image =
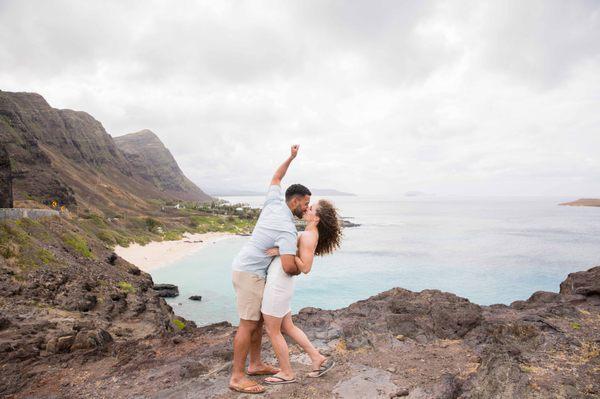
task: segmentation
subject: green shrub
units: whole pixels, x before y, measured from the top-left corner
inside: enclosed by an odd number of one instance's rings
[[[171,241],[178,240],[182,239],[182,233],[176,230],[170,230],[165,233],[163,237],[163,240],[167,241]]]
[[[153,231],[158,227],[162,226],[162,225],[158,220],[149,217],[145,219],[145,223],[147,230],[152,232]]]

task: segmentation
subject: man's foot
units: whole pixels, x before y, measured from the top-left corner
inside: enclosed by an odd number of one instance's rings
[[[265,387],[251,380],[247,379],[244,379],[235,383],[230,381],[229,388],[234,391],[242,393],[253,394],[258,394],[263,393],[266,391]]]
[[[277,374],[280,370],[280,369],[268,364],[260,364],[260,365],[253,366],[255,365],[250,365],[248,366],[247,375],[251,376],[255,376],[272,375]]]

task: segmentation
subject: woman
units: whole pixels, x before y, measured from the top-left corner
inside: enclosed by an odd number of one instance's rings
[[[290,364],[288,347],[282,333],[286,334],[302,347],[312,360],[312,371],[308,377],[320,377],[331,369],[335,364],[333,360],[321,355],[317,349],[312,345],[303,331],[293,324],[290,305],[294,289],[294,277],[284,271],[281,264],[278,248],[267,249],[267,254],[275,257],[268,269],[267,281],[264,290],[261,310],[264,320],[264,324],[279,362],[280,372],[273,376],[265,379],[265,383],[273,385],[278,384],[287,384],[296,382],[295,375]],[[296,265],[301,272],[306,274],[310,272],[315,255],[323,255],[331,253],[340,246],[341,226],[337,211],[331,202],[321,199],[317,204],[309,207],[303,218],[307,224],[305,230],[298,236],[298,250],[295,260]]]

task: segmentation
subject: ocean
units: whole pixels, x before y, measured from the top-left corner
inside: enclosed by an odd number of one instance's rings
[[[396,200],[359,197],[330,197],[343,215],[361,226],[344,229],[342,248],[332,255],[316,258],[311,273],[297,277],[295,294],[292,306],[293,313],[306,306],[328,309],[340,308],[394,287],[400,287],[415,291],[437,289],[454,293],[478,304],[487,305],[525,299],[538,290],[558,292],[560,282],[571,272],[587,269],[600,263],[600,208],[557,206],[570,198],[464,198],[412,197]],[[179,286],[181,296],[167,300],[176,313],[201,325],[227,320],[236,325],[237,321],[231,277],[231,261],[249,237],[236,237],[214,243],[174,263],[151,272],[156,283],[172,283]],[[230,203],[244,202],[254,206],[261,206],[263,197],[225,197]],[[189,295],[202,295],[202,302],[188,300]]]

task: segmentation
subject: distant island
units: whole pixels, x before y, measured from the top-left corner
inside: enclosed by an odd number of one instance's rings
[[[568,206],[585,206],[600,207],[600,199],[587,199],[583,198],[585,199],[579,199],[575,201],[570,202],[562,203],[559,205]]]
[[[211,191],[211,195],[216,197],[231,196],[261,196],[265,195],[265,192],[249,190],[240,190],[233,189],[229,190],[215,190],[215,192]],[[353,193],[344,192],[333,189],[321,189],[317,188],[315,189],[311,189],[312,195],[325,196],[357,196]]]

